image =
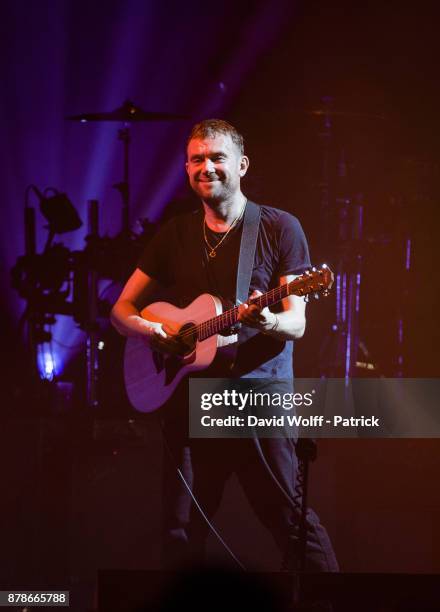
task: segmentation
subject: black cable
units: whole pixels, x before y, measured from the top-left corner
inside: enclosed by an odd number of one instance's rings
[[[302,461],[298,461],[298,467],[294,492],[293,496],[285,489],[271,468],[264,454],[260,440],[257,435],[255,428],[252,428],[253,432],[253,438],[259,456],[265,466],[268,473],[292,508],[296,514],[297,512],[301,517],[302,509],[301,501],[303,496],[304,474]],[[198,510],[210,529],[240,568],[244,571],[247,570],[238,559],[215,528],[206,515],[191,489],[181,470],[177,467],[177,463],[168,442],[161,423],[160,424],[165,446],[180,478],[195,504]]]
[[[268,463],[263,451],[260,440],[256,432],[255,427],[252,427],[253,437],[257,451],[261,459],[269,474],[281,492],[294,510],[298,510],[301,511],[302,485],[303,484],[302,479],[297,476],[295,488],[295,495],[293,496],[286,490],[277,477]],[[300,469],[298,469],[298,474],[299,476]],[[293,450],[295,452],[294,447]]]
[[[162,431],[162,435],[165,447],[166,448],[179,476],[201,515],[209,527],[209,528],[218,540],[242,571],[247,571],[245,566],[240,562],[231,549],[226,543],[209,519],[196,498],[189,484],[181,471],[178,467],[173,453],[168,443],[161,421],[160,424]]]

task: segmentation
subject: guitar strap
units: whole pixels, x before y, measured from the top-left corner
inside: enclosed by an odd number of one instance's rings
[[[258,234],[261,214],[261,208],[253,202],[248,200],[246,207],[243,223],[243,227],[240,246],[239,260],[237,273],[236,296],[236,306],[248,299],[249,291],[253,268]],[[258,330],[245,326],[241,326],[238,335],[238,343],[233,345],[235,353],[234,364],[231,369],[233,373],[238,357],[239,346],[247,341],[252,336],[256,334]]]
[[[249,290],[255,255],[256,246],[259,227],[261,214],[261,208],[253,202],[248,200],[246,206],[244,217],[240,248],[236,288],[236,304],[238,305],[247,300],[249,294]]]

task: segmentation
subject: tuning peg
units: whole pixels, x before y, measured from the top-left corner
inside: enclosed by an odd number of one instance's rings
[[[320,297],[319,293],[317,292],[316,291],[313,295],[316,300],[318,300]]]

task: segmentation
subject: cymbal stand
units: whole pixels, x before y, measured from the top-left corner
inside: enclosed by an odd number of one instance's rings
[[[119,183],[113,185],[121,194],[123,206],[122,205],[121,224],[121,233],[127,235],[130,233],[130,200],[129,177],[129,153],[131,138],[129,123],[125,123],[123,128],[118,130],[118,138],[123,144],[124,157],[123,162],[123,180]]]

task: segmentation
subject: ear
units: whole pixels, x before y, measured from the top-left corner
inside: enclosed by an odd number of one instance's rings
[[[250,162],[248,157],[246,156],[242,156],[240,162],[240,166],[239,173],[240,177],[244,177],[249,167]]]
[[[185,164],[185,168],[188,175],[189,173],[189,164],[187,161]]]

